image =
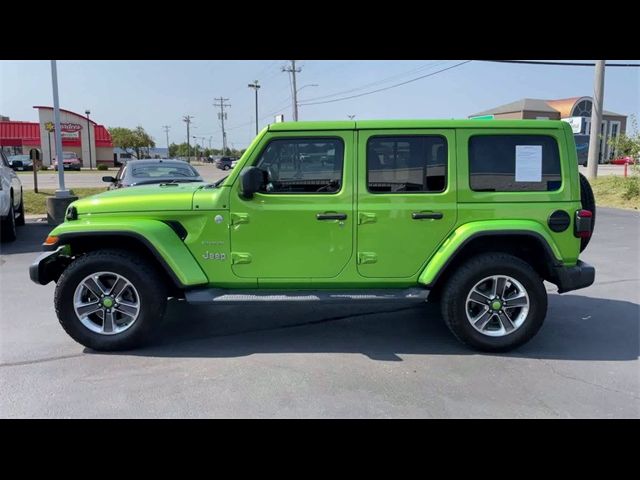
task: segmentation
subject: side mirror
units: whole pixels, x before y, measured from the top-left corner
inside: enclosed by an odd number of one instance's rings
[[[261,190],[266,184],[266,172],[256,167],[248,167],[240,174],[240,193],[243,198],[247,199],[251,199],[255,193]]]
[[[103,182],[113,183],[117,182],[116,181],[115,177],[111,176],[103,176],[102,179]]]

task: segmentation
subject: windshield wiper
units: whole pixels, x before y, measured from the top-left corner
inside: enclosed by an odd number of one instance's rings
[[[228,175],[211,184],[206,185],[205,189],[206,188],[218,188],[228,177]]]

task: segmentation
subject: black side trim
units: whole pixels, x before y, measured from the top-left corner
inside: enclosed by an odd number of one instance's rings
[[[183,242],[186,237],[187,237],[188,233],[181,223],[177,221],[171,220],[173,221],[168,221],[162,222],[168,225],[178,236]]]
[[[39,255],[29,267],[29,271],[30,279],[35,283],[41,285],[46,285],[59,275],[62,268],[58,263],[61,261],[63,247],[58,246],[53,252],[45,252]]]
[[[546,253],[547,261],[549,261],[552,267],[562,266],[562,263],[556,259],[551,248],[541,234],[527,230],[497,230],[495,231],[491,231],[479,232],[466,239],[447,260],[432,282],[426,285],[426,288],[432,288],[447,269],[456,257],[464,248],[468,243],[477,238],[488,236],[502,236],[506,235],[513,236],[528,236],[536,239],[543,247]]]
[[[133,238],[141,242],[153,255],[171,279],[175,286],[181,289],[187,288],[180,281],[173,271],[168,265],[152,244],[142,235],[134,232],[126,231],[119,231],[102,232],[82,232],[62,234],[59,237],[58,246],[70,243],[71,240],[84,237],[97,237],[120,236]]]

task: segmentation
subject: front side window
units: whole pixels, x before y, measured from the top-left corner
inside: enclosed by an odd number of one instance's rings
[[[367,144],[367,177],[368,191],[372,193],[421,193],[443,192],[446,187],[447,161],[447,145],[445,137],[434,135],[417,136],[371,137]]]
[[[268,181],[263,193],[336,193],[340,191],[342,184],[344,153],[344,145],[341,139],[313,138],[290,138],[288,139],[277,139],[270,142],[262,153],[255,166],[266,172]]]
[[[475,191],[496,192],[541,191],[554,191],[561,188],[561,172],[558,145],[555,137],[544,135],[479,135],[469,138],[469,180],[471,189]]]

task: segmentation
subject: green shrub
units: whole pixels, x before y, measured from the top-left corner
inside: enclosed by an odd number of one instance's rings
[[[632,176],[625,179],[624,184],[622,197],[626,200],[631,200],[640,197],[640,177],[636,176]]]
[[[108,166],[104,164],[98,164],[97,166],[97,170],[99,170],[103,171],[108,170]]]
[[[48,166],[46,165],[41,165],[39,168],[40,171],[44,171],[48,170]]]

